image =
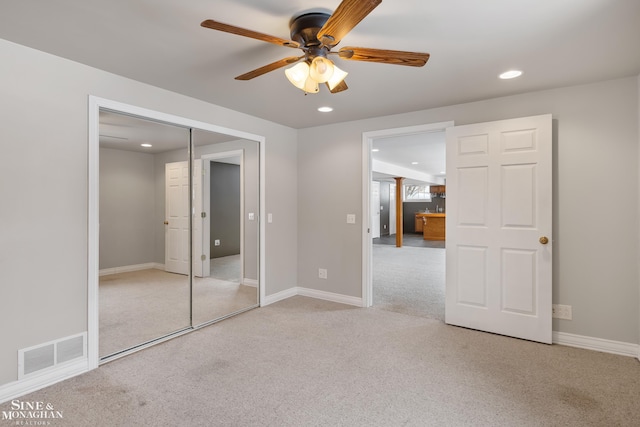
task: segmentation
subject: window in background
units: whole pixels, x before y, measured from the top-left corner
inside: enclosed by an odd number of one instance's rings
[[[404,201],[431,201],[430,185],[414,185],[404,184]]]

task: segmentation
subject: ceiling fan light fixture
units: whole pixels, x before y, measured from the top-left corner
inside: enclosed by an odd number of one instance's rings
[[[348,74],[348,73],[342,70],[336,66],[334,64],[334,69],[333,73],[331,77],[327,82],[328,85],[330,90],[332,90],[344,80]]]
[[[334,65],[332,61],[326,58],[321,56],[317,56],[312,60],[309,71],[309,74],[312,79],[319,83],[326,83],[332,76],[334,72]]]
[[[288,79],[293,85],[302,90],[305,90],[305,86],[309,76],[309,65],[305,62],[300,62],[294,66],[285,70],[285,74]]]
[[[319,91],[319,86],[317,81],[313,80],[314,79],[310,77],[306,79],[304,86],[302,90],[306,93],[318,93]]]

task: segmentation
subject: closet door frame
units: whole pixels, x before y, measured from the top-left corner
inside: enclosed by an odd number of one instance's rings
[[[87,354],[89,370],[97,368],[100,364],[99,347],[99,302],[98,298],[99,268],[99,118],[100,110],[107,110],[117,113],[135,116],[168,124],[193,129],[199,129],[258,142],[259,146],[260,181],[259,190],[260,203],[259,221],[261,225],[259,235],[259,306],[265,299],[266,278],[265,257],[265,239],[266,233],[265,226],[265,137],[208,123],[160,112],[99,97],[90,95],[88,111],[88,224],[87,291],[88,313]],[[120,353],[118,358],[174,337],[198,329],[193,326],[185,330],[156,341],[147,345],[136,347],[129,352]]]

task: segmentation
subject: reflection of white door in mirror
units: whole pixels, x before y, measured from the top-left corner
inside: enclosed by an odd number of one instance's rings
[[[189,274],[189,170],[188,161],[168,163],[165,166],[165,192],[166,196],[165,207],[166,214],[165,219],[165,271],[174,273]]]

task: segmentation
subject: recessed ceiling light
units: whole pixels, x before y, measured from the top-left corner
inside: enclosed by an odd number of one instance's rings
[[[522,71],[518,70],[510,70],[500,74],[499,77],[501,79],[512,79],[518,77],[522,75]]]
[[[144,143],[140,145],[143,147],[148,148],[152,147],[152,144]]]
[[[372,152],[379,152],[380,150],[376,148],[372,149]]]
[[[333,108],[328,106],[322,106],[324,107],[319,107],[318,110],[320,112],[329,112],[333,111]]]
[[[415,165],[419,164],[417,163],[419,162],[413,162],[410,164]]]

